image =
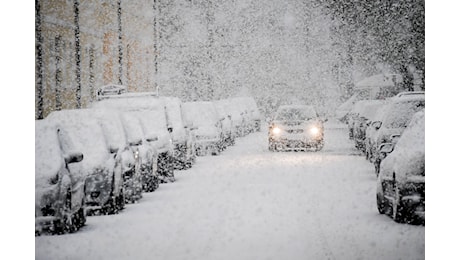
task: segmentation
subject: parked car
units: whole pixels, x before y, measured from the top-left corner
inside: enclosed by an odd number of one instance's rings
[[[365,155],[367,160],[373,163],[374,161],[372,154],[372,140],[373,140],[377,139],[375,137],[378,131],[378,129],[376,129],[376,125],[380,123],[374,123],[378,121],[379,121],[385,111],[385,105],[384,105],[377,108],[374,115],[371,120],[367,121],[367,126],[365,132],[364,149]]]
[[[352,127],[352,134],[355,146],[359,151],[365,152],[365,147],[366,129],[372,120],[375,116],[380,107],[381,107],[385,104],[385,100],[363,100],[355,103],[355,108],[353,109],[351,114],[356,113],[354,117],[352,115],[350,122],[349,122]]]
[[[69,165],[70,170],[76,165],[80,167],[86,178],[85,185],[85,204],[89,214],[114,214],[123,208],[124,204],[123,183],[122,174],[123,172],[121,158],[114,150],[111,150],[106,141],[103,130],[100,124],[94,116],[94,112],[90,109],[71,109],[52,112],[45,118],[58,125],[68,133],[74,141],[77,149],[83,152],[85,159],[77,164]]]
[[[137,93],[128,93],[104,99],[92,104],[92,108],[104,108],[117,109],[124,112],[134,112],[138,114],[142,113],[143,117],[140,119],[144,128],[143,131],[149,137],[144,139],[158,151],[158,169],[160,182],[172,182],[175,180],[174,175],[174,153],[171,133],[174,129],[168,123],[166,119],[166,110],[164,101],[158,98],[155,94],[148,92],[141,92]]]
[[[117,95],[128,92],[127,91],[127,87],[122,85],[113,84],[109,84],[101,87],[96,90],[96,96],[98,100],[99,100],[105,97],[103,96],[113,95]]]
[[[126,176],[125,182],[127,186],[133,187],[130,194],[126,194],[125,196],[133,198],[130,202],[135,202],[140,195],[141,197],[141,191],[146,191],[148,192],[156,190],[159,186],[160,178],[158,170],[158,153],[155,147],[147,142],[151,141],[155,141],[157,137],[151,137],[147,137],[142,126],[141,121],[136,112],[130,111],[120,111],[123,125],[127,133],[128,143],[135,155],[139,159],[140,169],[140,173],[134,172],[132,176]]]
[[[415,114],[407,128],[402,134],[396,145],[393,143],[383,143],[380,148],[382,161],[380,167],[380,173],[377,179],[377,190],[376,194],[378,211],[382,214],[388,214],[397,222],[424,222],[425,216],[425,115],[424,110]]]
[[[381,144],[390,141],[393,135],[399,135],[403,132],[413,115],[417,112],[424,109],[425,105],[425,98],[424,94],[420,94],[416,95],[407,95],[391,98],[380,115],[381,117],[373,123],[373,127],[377,130],[374,136],[370,140],[372,161],[373,161],[376,174],[380,173],[379,172],[380,159],[378,156],[378,149]]]
[[[85,200],[84,186],[85,182],[85,176],[79,171],[70,171],[68,166],[82,161],[84,156],[82,152],[77,149],[70,137],[65,131],[47,120],[35,120],[35,235],[48,234],[59,234],[76,231],[86,223]]]
[[[106,139],[111,151],[116,151],[121,157],[124,180],[128,181],[124,185],[125,195],[126,193],[129,201],[133,203],[133,194],[140,194],[138,182],[142,182],[142,191],[151,192],[155,190],[158,186],[157,165],[156,163],[158,155],[156,150],[151,151],[149,157],[146,155],[139,155],[139,147],[129,144],[128,139],[127,127],[124,126],[121,112],[117,110],[99,108],[101,109],[94,108],[93,110],[96,117],[100,122],[105,134]],[[136,178],[136,180],[131,180],[131,178]],[[140,176],[140,180],[136,177]],[[134,195],[136,197],[139,195]]]
[[[252,97],[240,97],[234,99],[237,100],[241,103],[245,110],[246,120],[246,126],[247,130],[246,130],[248,133],[257,132],[261,130],[261,118],[262,118],[258,107],[257,106],[255,99]]]
[[[160,99],[164,100],[166,107],[166,113],[168,125],[172,126],[172,138],[174,150],[174,165],[176,169],[187,169],[191,167],[195,163],[196,159],[196,150],[195,145],[196,139],[193,133],[194,127],[186,123],[184,116],[181,109],[182,103],[180,99],[176,97],[160,97]]]
[[[240,103],[235,101],[235,98],[230,98],[226,99],[223,99],[218,102],[225,104],[224,105],[226,110],[229,114],[231,118],[231,125],[232,129],[231,131],[235,136],[236,137],[241,137],[245,135],[246,133],[245,127],[246,125],[244,116],[245,112],[244,111],[244,107],[242,107]]]
[[[309,148],[313,148],[317,151],[323,148],[324,140],[324,135],[323,120],[321,120],[313,106],[309,105],[283,105],[278,108],[274,118],[269,125],[268,141],[269,151],[300,150],[306,150]]]
[[[221,122],[223,118],[219,118],[214,102],[208,101],[197,101],[195,102],[185,102],[182,106],[182,111],[185,117],[187,124],[192,125],[197,128],[194,132],[196,137],[196,148],[198,157],[210,154],[215,155],[219,155],[222,150],[223,141],[222,122]]]
[[[216,100],[218,101],[214,101],[214,102],[219,118],[222,118],[222,129],[224,138],[224,147],[227,147],[235,144],[236,135],[235,130],[233,126],[232,116],[230,110],[229,103],[228,105],[228,100]]]

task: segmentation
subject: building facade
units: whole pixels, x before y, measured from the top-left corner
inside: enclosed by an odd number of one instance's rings
[[[36,0],[36,65],[35,74],[36,82],[35,95],[35,119],[45,118],[51,111],[64,109],[83,108],[88,107],[95,99],[96,89],[107,84],[121,84],[127,86],[129,91],[153,91],[155,87],[154,65],[155,61],[154,34],[155,0],[130,1],[126,0]]]

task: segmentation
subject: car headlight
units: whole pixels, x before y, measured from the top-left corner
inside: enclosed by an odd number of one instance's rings
[[[314,126],[310,128],[309,131],[311,134],[316,135],[320,132],[319,128],[315,126]]]
[[[281,133],[281,129],[279,127],[275,127],[272,129],[272,133],[275,134],[280,134]]]

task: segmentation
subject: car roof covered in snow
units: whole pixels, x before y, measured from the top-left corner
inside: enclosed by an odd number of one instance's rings
[[[105,165],[109,157],[109,149],[102,127],[94,115],[94,110],[90,109],[69,109],[71,110],[52,111],[46,118],[65,130],[74,142],[77,149],[83,153],[85,159],[81,162],[84,171],[87,173],[92,171],[96,168]]]

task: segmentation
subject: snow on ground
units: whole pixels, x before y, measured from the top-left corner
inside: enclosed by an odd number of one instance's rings
[[[425,227],[394,223],[389,217],[378,214],[375,203],[375,188],[376,180],[372,166],[356,151],[348,138],[345,126],[337,122],[326,122],[325,145],[321,152],[268,152],[267,147],[267,128],[237,140],[236,145],[228,149],[218,156],[199,157],[196,164],[189,170],[176,171],[177,182],[163,185],[154,193],[144,193],[144,197],[136,204],[130,204],[118,215],[88,217],[87,225],[74,234],[35,237],[35,259],[425,259]]]

